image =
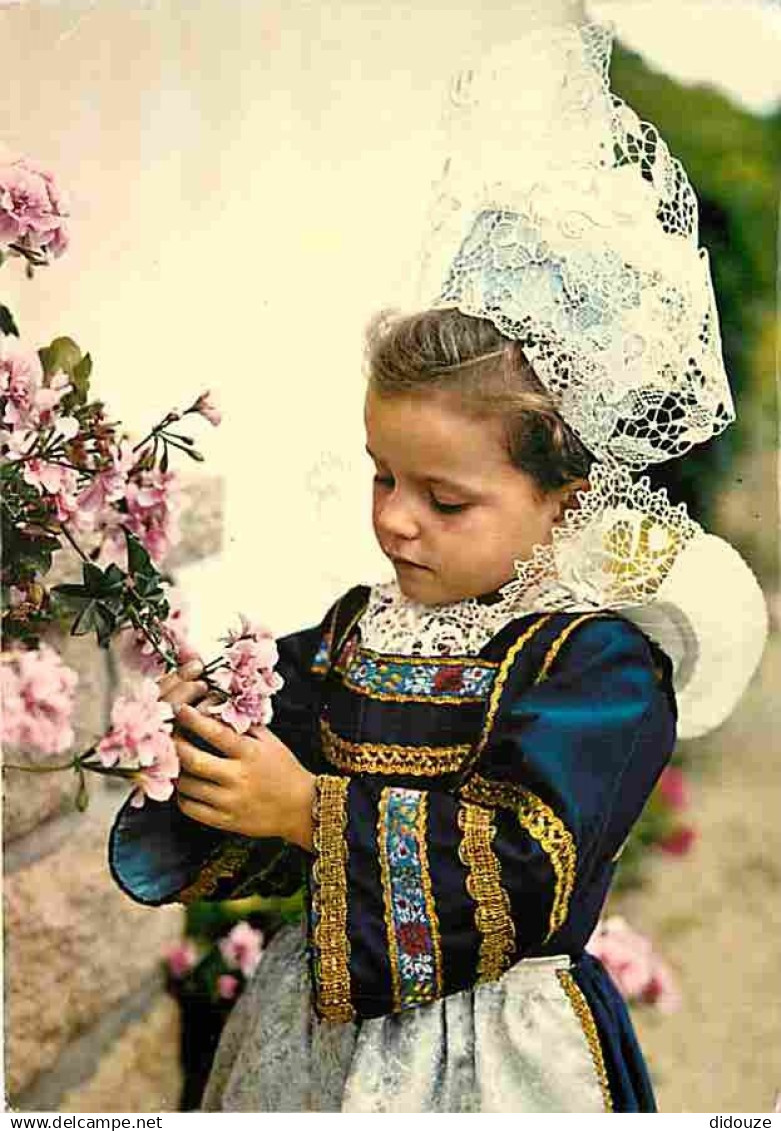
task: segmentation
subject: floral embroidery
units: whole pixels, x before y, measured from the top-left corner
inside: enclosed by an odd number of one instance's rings
[[[344,652],[336,669],[343,673],[345,685],[358,692],[375,698],[399,701],[435,701],[439,703],[453,703],[482,702],[488,695],[495,679],[498,665],[474,661],[462,662],[432,658],[381,657],[357,646]]]
[[[381,792],[378,823],[378,841],[393,994],[394,1011],[429,1002],[442,995],[442,962],[439,926],[432,893],[426,843],[427,796],[424,792],[388,787]]]

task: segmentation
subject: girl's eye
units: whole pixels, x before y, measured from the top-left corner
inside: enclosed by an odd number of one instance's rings
[[[464,503],[460,504],[449,504],[441,502],[432,495],[431,500],[434,509],[441,513],[450,514],[458,513],[465,510],[469,504]]]
[[[373,480],[376,484],[386,486],[392,486],[393,482],[392,477],[388,476],[382,476],[378,474],[374,474]]]

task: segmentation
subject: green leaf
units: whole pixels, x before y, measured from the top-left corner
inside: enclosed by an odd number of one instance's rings
[[[61,370],[71,377],[74,370],[82,360],[81,350],[72,338],[66,337],[59,337],[51,342],[49,346],[40,348],[38,352],[45,374],[48,378]]]
[[[84,586],[73,583],[62,583],[51,587],[50,592],[58,595],[67,600],[83,601],[89,599],[89,594],[87,590]]]
[[[155,568],[148,553],[140,541],[128,528],[124,527],[127,549],[129,573],[135,575],[159,577],[158,572]]]
[[[10,310],[5,306],[0,303],[0,333],[7,335],[11,335],[19,337],[19,332],[13,316]],[[0,263],[2,263],[2,259],[0,255]]]
[[[96,608],[97,610],[96,602],[89,601],[76,619],[71,630],[71,635],[76,636],[87,634],[97,627],[98,622]]]
[[[116,627],[116,619],[109,609],[108,609],[101,603],[97,603],[95,609],[96,627],[99,647],[107,648]]]
[[[91,355],[87,352],[73,368],[70,375],[78,403],[84,404],[87,401],[89,392],[89,381],[91,374],[93,365]]]

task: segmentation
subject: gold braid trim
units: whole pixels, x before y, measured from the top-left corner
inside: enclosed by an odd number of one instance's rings
[[[334,641],[334,645],[332,658],[335,666],[338,664],[342,652],[355,626],[365,610],[365,603],[353,616],[338,642]]]
[[[577,849],[573,835],[550,807],[531,791],[517,784],[491,781],[478,775],[474,775],[461,786],[460,793],[466,800],[484,806],[499,806],[515,812],[522,827],[539,843],[550,859],[556,878],[554,896],[546,942],[565,921],[575,880],[577,861]]]
[[[196,880],[179,892],[178,900],[184,904],[207,898],[215,892],[221,879],[230,878],[246,863],[252,848],[252,843],[237,843],[233,839],[221,846],[214,857],[203,867]]]
[[[559,652],[573,631],[583,623],[589,620],[604,618],[605,613],[596,612],[584,614],[571,622],[565,627],[550,647],[546,655],[541,669],[534,681],[536,686],[547,678],[551,668],[557,657]]]
[[[346,830],[348,779],[319,774],[315,782],[315,799],[313,809],[313,843],[315,858],[312,870],[313,886],[312,897],[316,922],[313,941],[319,954],[315,963],[318,1003],[321,1014],[326,1020],[342,1022],[354,1020],[355,1012],[351,1002],[351,990],[349,968],[349,942],[347,936],[347,882],[346,877],[347,855]]]
[[[499,668],[500,661],[486,659],[474,656],[452,656],[440,657],[409,655],[381,652],[361,646],[359,650],[360,654],[377,659],[378,662],[394,662],[418,666]]]
[[[398,1012],[401,1008],[401,993],[397,943],[392,914],[392,893],[387,841],[387,811],[390,794],[390,786],[381,790],[378,812],[377,834],[384,908],[384,917],[392,984],[393,1011]]]
[[[606,1112],[613,1112],[613,1106],[609,1083],[597,1027],[587,1000],[571,973],[566,970],[557,970],[556,974],[569,1000],[584,1033],[592,1059]]]
[[[495,830],[492,824],[493,811],[463,802],[458,811],[458,824],[463,834],[458,855],[469,871],[466,883],[467,890],[476,903],[475,924],[482,937],[477,968],[479,982],[497,980],[510,964],[515,950],[515,932],[508,895],[502,886],[499,862],[491,846]]]
[[[405,746],[390,744],[355,742],[343,738],[331,729],[326,719],[321,716],[320,729],[323,752],[329,762],[343,771],[352,772],[414,774],[422,776],[435,776],[458,769],[470,750],[470,744],[437,747],[427,746]]]
[[[478,761],[484,749],[493,726],[503,690],[511,668],[518,654],[528,642],[550,619],[553,614],[545,614],[532,624],[515,642],[508,650],[502,662],[492,687],[482,733],[464,769],[468,768]]]

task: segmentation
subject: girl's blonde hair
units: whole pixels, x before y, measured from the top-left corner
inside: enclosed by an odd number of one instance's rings
[[[371,320],[366,333],[366,374],[370,388],[379,396],[412,395],[438,390],[455,392],[465,412],[477,418],[498,418],[503,422],[507,451],[514,466],[530,475],[543,495],[577,480],[587,478],[594,457],[556,411],[553,400],[528,363],[519,344],[500,333],[490,320],[465,315],[455,308],[429,310],[406,316],[385,309]]]

